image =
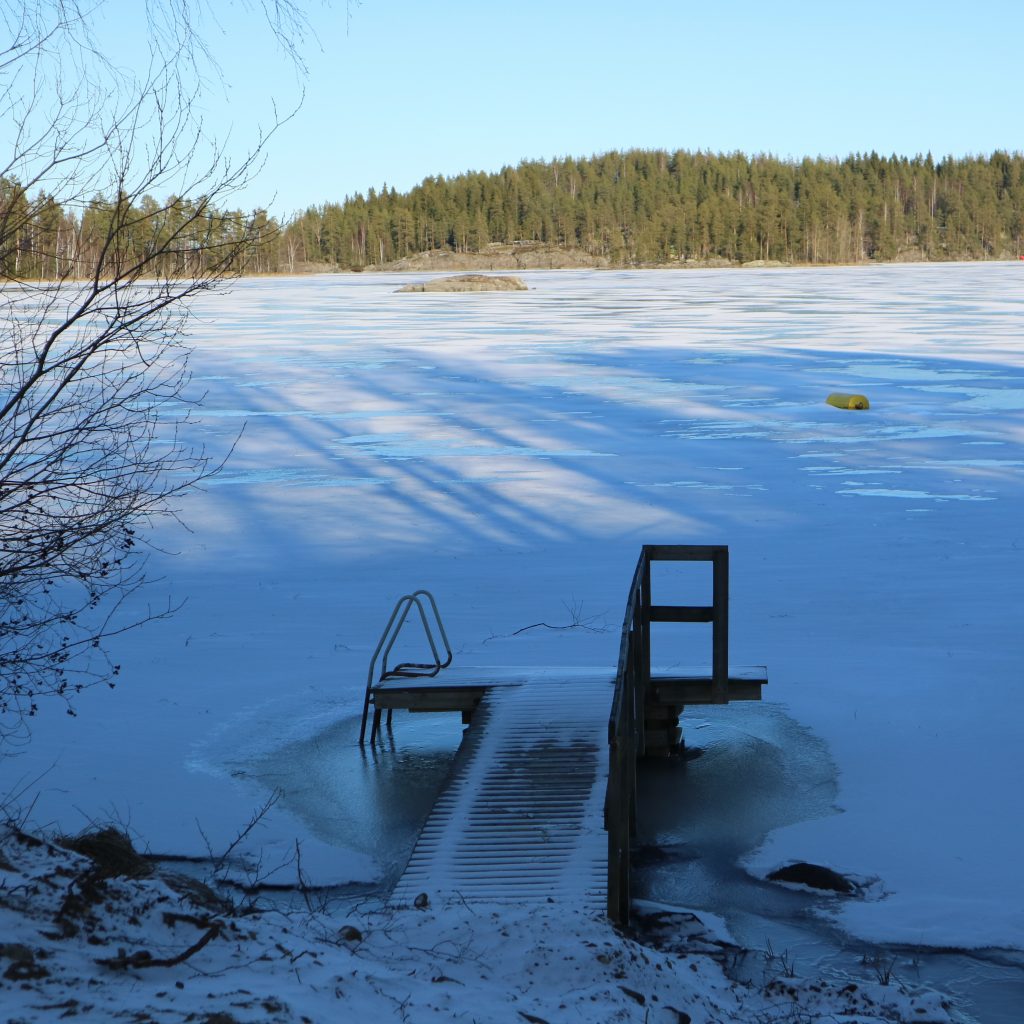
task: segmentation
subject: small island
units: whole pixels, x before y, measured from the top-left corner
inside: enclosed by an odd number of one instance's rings
[[[471,292],[494,291],[526,291],[528,286],[519,278],[509,275],[491,275],[470,273],[449,277],[433,279],[425,282],[404,285],[396,292]]]

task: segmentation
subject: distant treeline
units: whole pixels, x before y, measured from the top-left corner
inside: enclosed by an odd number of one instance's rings
[[[248,213],[219,209],[203,196],[194,199],[171,196],[159,202],[151,196],[107,198],[99,194],[87,202],[64,206],[44,191],[31,196],[16,179],[0,177],[0,280],[27,279],[73,280],[120,273],[127,267],[141,267],[145,276],[203,275],[215,266],[267,274],[278,269],[279,225],[262,210]]]
[[[1001,152],[966,159],[856,155],[841,160],[818,158],[794,162],[767,156],[633,150],[580,159],[524,162],[497,172],[428,178],[405,194],[389,188],[310,208],[282,226],[263,211],[244,214],[172,197],[159,203],[146,195],[136,205],[97,196],[83,208],[71,210],[45,194],[30,198],[15,180],[0,178],[0,273],[5,278],[58,278],[94,272],[97,250],[114,240],[124,261],[152,251],[159,254],[153,273],[184,272],[255,226],[260,245],[246,249],[246,270],[257,274],[320,268],[363,269],[427,251],[479,252],[492,243],[535,242],[577,250],[622,266],[722,259],[734,262],[768,260],[792,263],[857,263],[866,261],[1014,258],[1024,253],[1024,154]]]
[[[800,263],[842,263],[909,258],[933,260],[1003,258],[1021,255],[1024,232],[1024,154],[1001,152],[967,159],[855,155],[842,160],[818,158],[794,162],[767,156],[633,150],[580,159],[525,162],[493,174],[475,173],[429,178],[404,195],[389,188],[307,210],[286,226],[281,263],[318,262],[358,269],[430,250],[477,252],[489,243],[540,242],[581,250],[617,264],[638,265],[718,258],[734,261],[771,260]]]

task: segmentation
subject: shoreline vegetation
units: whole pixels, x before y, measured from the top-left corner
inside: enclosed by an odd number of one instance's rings
[[[33,197],[15,178],[0,178],[0,217],[8,243],[0,253],[2,280],[75,280],[92,276],[97,247],[105,247],[105,259],[126,265],[143,261],[154,278],[202,272],[202,261],[231,246],[238,232],[253,229],[257,244],[235,271],[255,275],[365,271],[459,271],[604,268],[860,265],[873,263],[1014,260],[1024,257],[1024,153],[997,151],[988,156],[955,157],[854,155],[841,159],[783,160],[769,156],[633,149],[580,159],[523,162],[498,172],[429,177],[404,194],[387,187],[309,208],[281,224],[265,211],[224,210],[172,196],[165,199],[96,196],[83,205],[61,204],[60,197],[40,193]]]

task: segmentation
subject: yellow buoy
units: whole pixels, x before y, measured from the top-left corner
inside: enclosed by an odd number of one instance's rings
[[[832,393],[827,397],[826,402],[836,408],[854,410],[861,410],[870,408],[870,404],[866,396],[858,394],[840,393]]]

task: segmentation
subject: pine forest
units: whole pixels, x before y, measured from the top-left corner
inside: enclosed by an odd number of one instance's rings
[[[152,231],[171,232],[176,241],[152,273],[174,273],[223,235],[225,242],[256,218],[263,242],[247,255],[246,272],[262,273],[368,269],[425,252],[477,253],[490,246],[535,243],[574,252],[612,266],[659,266],[691,263],[772,261],[790,264],[841,264],[873,261],[1018,259],[1024,252],[1024,154],[1001,152],[968,158],[882,157],[876,154],[791,161],[768,156],[634,150],[578,159],[524,162],[497,172],[430,177],[405,194],[387,187],[304,210],[282,225],[265,213],[186,209],[181,201],[144,197],[136,211],[115,198],[96,197],[83,209],[65,208],[51,195],[29,196],[16,180],[0,178],[0,235],[6,243],[0,257],[2,278],[74,278],[77,266],[95,267],[94,246],[114,244],[127,260],[153,245]]]

